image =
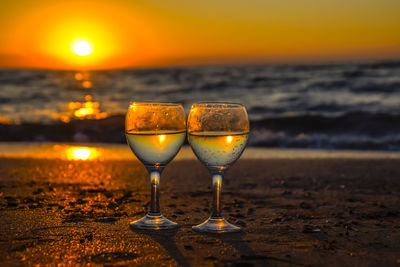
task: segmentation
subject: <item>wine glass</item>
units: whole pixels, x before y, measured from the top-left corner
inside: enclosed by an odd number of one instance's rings
[[[141,219],[130,223],[131,228],[144,229],[172,229],[178,227],[176,223],[167,219],[161,214],[159,204],[159,186],[161,173],[165,167],[177,154],[185,139],[186,133],[186,117],[182,105],[173,103],[145,102],[132,102],[129,107],[126,117],[125,126],[127,141],[132,151],[145,166],[149,173],[151,185],[151,200],[150,209],[147,215]]]
[[[210,218],[202,224],[193,227],[194,231],[205,232],[219,233],[228,232],[238,232],[240,228],[231,224],[224,219],[221,212],[221,191],[223,175],[227,168],[235,162],[241,155],[247,143],[249,131],[249,125],[248,116],[244,105],[231,103],[196,103],[192,105],[189,115],[187,128],[188,136],[188,140],[196,156],[209,170],[212,176],[213,199],[212,212]]]

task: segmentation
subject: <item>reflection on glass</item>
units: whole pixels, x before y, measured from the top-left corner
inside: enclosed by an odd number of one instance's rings
[[[65,150],[66,158],[69,160],[93,160],[99,158],[100,154],[101,154],[99,150],[93,147],[70,147]]]

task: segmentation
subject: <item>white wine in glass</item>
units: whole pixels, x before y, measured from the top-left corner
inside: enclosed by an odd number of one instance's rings
[[[159,132],[133,133],[126,133],[126,137],[129,145],[132,150],[139,160],[146,165],[164,165],[168,163],[174,157],[184,141],[186,135],[186,131],[168,132],[170,131],[157,131]]]
[[[152,229],[156,230],[163,229],[172,229],[177,227],[178,225],[162,216],[159,205],[159,186],[161,173],[165,167],[177,154],[185,139],[186,133],[186,126],[184,109],[181,104],[150,102],[135,102],[130,105],[126,118],[125,124],[127,141],[131,149],[136,156],[145,166],[150,174],[151,190],[151,197],[150,210],[146,216],[139,220],[135,221],[130,224],[132,228],[143,229]]]
[[[249,132],[249,125],[248,116],[245,108],[242,104],[226,103],[197,103],[192,105],[189,115],[187,129],[189,142],[194,152],[198,158],[209,170],[212,176],[213,198],[212,212],[210,218],[202,224],[193,227],[194,231],[220,233],[229,232],[235,232],[240,230],[240,228],[229,223],[223,218],[221,208],[221,192],[223,175],[227,168],[235,162],[239,158],[246,146]]]

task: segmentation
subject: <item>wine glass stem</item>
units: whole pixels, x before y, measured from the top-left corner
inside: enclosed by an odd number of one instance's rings
[[[222,174],[212,174],[213,197],[213,201],[211,218],[222,218],[221,203],[221,196],[222,178],[223,178]]]
[[[151,201],[149,215],[153,216],[157,216],[161,215],[159,204],[159,190],[160,174],[162,174],[158,171],[150,171],[151,191]]]

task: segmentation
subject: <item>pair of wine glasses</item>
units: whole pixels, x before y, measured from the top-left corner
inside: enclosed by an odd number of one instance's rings
[[[152,229],[156,230],[177,228],[178,224],[167,219],[160,213],[159,198],[159,186],[161,173],[165,167],[176,155],[184,142],[187,133],[189,142],[196,156],[209,170],[212,176],[213,198],[212,212],[210,218],[202,224],[193,227],[194,231],[219,233],[240,231],[240,228],[231,224],[224,219],[221,212],[221,203],[220,198],[223,175],[227,168],[235,162],[241,155],[247,143],[249,128],[248,116],[244,105],[231,103],[208,103],[204,102],[192,104],[186,126],[186,116],[182,105],[173,103],[147,102],[132,102],[127,113],[125,125],[127,141],[131,149],[136,156],[145,166],[150,174],[151,192],[150,210],[145,217],[130,224],[132,228],[141,229]]]

